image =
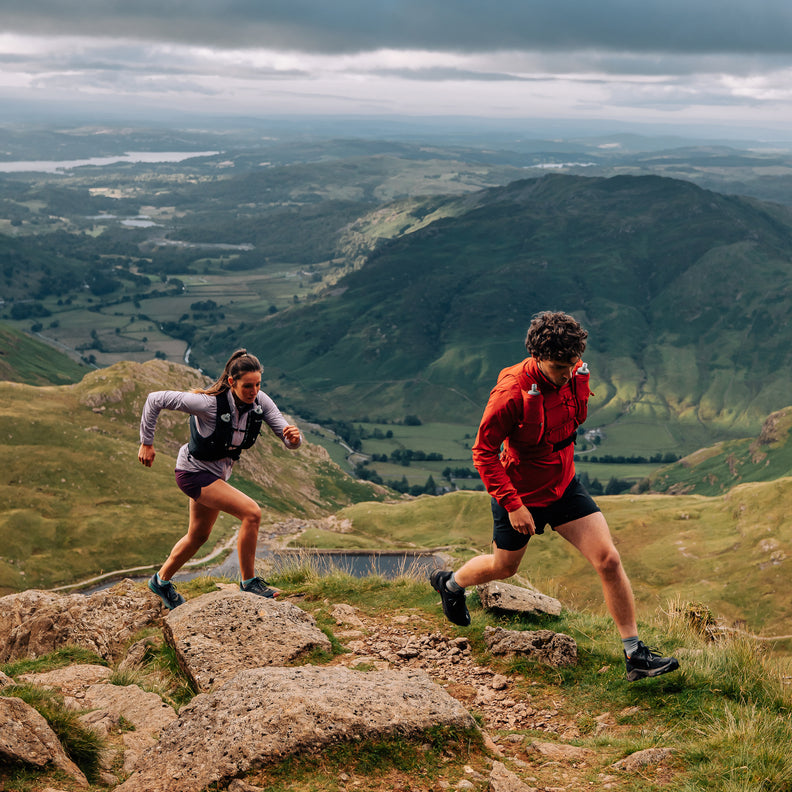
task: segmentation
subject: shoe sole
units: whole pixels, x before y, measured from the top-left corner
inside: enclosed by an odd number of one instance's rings
[[[679,667],[679,663],[675,661],[665,666],[655,669],[644,670],[640,669],[633,669],[627,672],[627,680],[632,682],[647,678],[652,678],[677,670]]]

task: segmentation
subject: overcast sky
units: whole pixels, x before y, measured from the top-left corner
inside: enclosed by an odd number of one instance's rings
[[[144,112],[155,107],[215,114],[238,113],[260,116],[291,114],[442,115],[524,118],[599,119],[679,125],[709,123],[734,131],[748,125],[780,130],[792,129],[792,0],[489,0],[123,0],[0,0],[0,100],[67,101]]]

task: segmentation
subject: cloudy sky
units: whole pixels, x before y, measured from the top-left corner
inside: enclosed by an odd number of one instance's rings
[[[522,118],[601,119],[676,125],[711,124],[733,131],[747,126],[792,130],[792,2],[788,0],[471,0],[71,0],[0,0],[0,102],[20,99],[144,111],[155,108],[216,114],[281,115],[285,114],[440,115]]]

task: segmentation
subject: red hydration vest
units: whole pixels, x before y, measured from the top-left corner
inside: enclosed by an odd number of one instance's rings
[[[485,409],[473,449],[474,463],[488,491],[507,511],[515,511],[520,505],[541,506],[553,502],[561,495],[574,476],[574,441],[577,428],[585,421],[590,393],[588,367],[582,362],[577,365],[570,380],[558,389],[539,372],[535,359],[529,358],[502,370]]]

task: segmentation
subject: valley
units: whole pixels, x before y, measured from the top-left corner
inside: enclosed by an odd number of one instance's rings
[[[106,570],[153,563],[182,531],[183,503],[174,499],[169,463],[181,436],[173,424],[160,467],[144,480],[134,463],[139,402],[146,391],[214,374],[231,349],[245,345],[265,362],[264,389],[304,428],[308,452],[274,480],[266,471],[271,448],[240,472],[238,486],[262,503],[273,522],[288,516],[307,521],[298,544],[320,547],[449,547],[459,559],[488,544],[488,507],[469,455],[481,411],[500,368],[524,357],[522,338],[531,314],[547,307],[568,309],[588,326],[595,393],[577,452],[577,469],[605,508],[635,577],[640,604],[647,610],[675,595],[706,601],[721,614],[759,630],[779,630],[788,608],[776,600],[792,545],[777,505],[792,469],[787,450],[792,217],[784,192],[792,155],[700,146],[662,152],[654,141],[622,141],[620,148],[598,149],[602,141],[555,144],[536,140],[498,148],[359,139],[291,139],[248,133],[182,133],[172,151],[194,148],[195,156],[176,162],[115,162],[59,170],[0,173],[0,373],[6,403],[2,416],[3,451],[13,462],[1,487],[0,534],[12,537],[0,563],[3,590],[65,584]],[[600,600],[596,588],[551,537],[537,546],[536,583],[590,605]],[[65,160],[140,150],[141,132],[105,136],[102,151],[88,151],[88,140],[51,131],[45,137]],[[42,141],[5,140],[8,160],[35,159]],[[337,512],[355,526],[343,537],[314,522]],[[105,491],[109,480],[123,482],[112,499]],[[53,406],[70,417],[64,425],[51,415]],[[233,529],[229,523],[215,537],[222,543]],[[701,576],[702,563],[718,574]]]

